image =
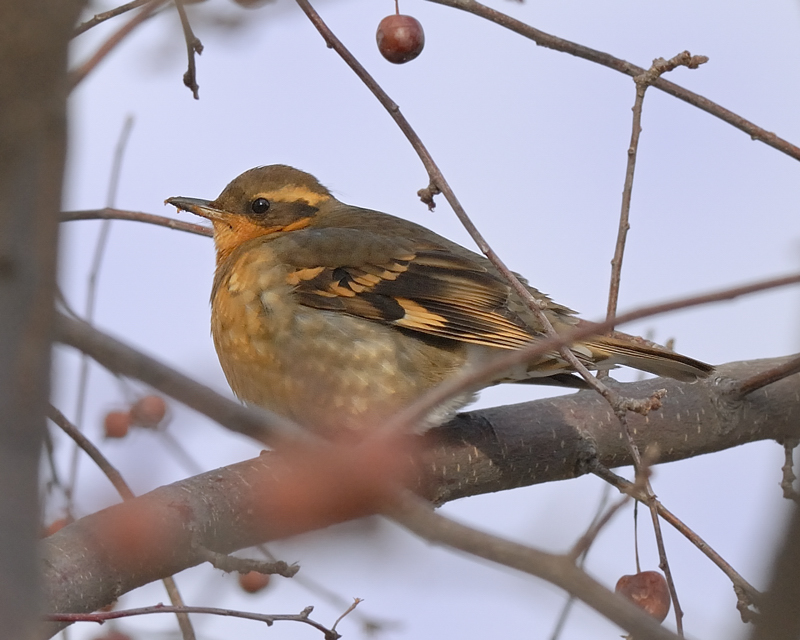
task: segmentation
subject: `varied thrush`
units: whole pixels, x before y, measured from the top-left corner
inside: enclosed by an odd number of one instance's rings
[[[521,348],[545,336],[543,326],[487,259],[416,224],[393,216],[340,202],[312,176],[286,165],[254,167],[233,180],[214,201],[174,196],[165,202],[211,220],[217,256],[211,299],[213,338],[222,368],[235,394],[243,401],[266,407],[327,435],[364,427],[394,413],[443,380],[504,350]],[[639,338],[617,332],[584,340],[570,347],[580,361],[593,370],[621,364],[687,382],[708,375],[714,368]],[[578,387],[584,384],[555,350],[496,379],[492,382],[548,382]],[[556,331],[561,332],[582,323],[571,310],[529,286]],[[442,422],[474,397],[472,392],[452,400],[429,417],[427,427]]]

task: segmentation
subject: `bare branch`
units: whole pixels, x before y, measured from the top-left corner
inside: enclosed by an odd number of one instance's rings
[[[291,621],[305,623],[317,629],[322,632],[326,640],[338,640],[341,636],[333,629],[328,629],[323,625],[309,618],[314,607],[308,607],[298,614],[264,614],[212,607],[199,607],[195,606],[177,607],[172,607],[161,605],[114,611],[76,614],[70,613],[51,613],[44,616],[48,620],[54,622],[65,622],[69,623],[83,621],[102,623],[109,620],[161,613],[206,614],[252,620],[264,623],[270,626],[278,621]]]
[[[655,499],[653,501],[660,516],[691,542],[728,576],[735,588],[741,590],[750,604],[760,602],[762,597],[761,593],[747,581],[704,540],[676,516],[669,511],[659,500]],[[640,491],[636,489],[634,484],[598,465],[594,470],[595,474],[619,489],[619,490],[644,502],[648,497]]]
[[[213,237],[213,232],[211,228],[205,226],[147,213],[108,208],[100,209],[62,212],[60,222],[88,220],[107,220],[114,219],[139,222],[165,227],[208,237]]]
[[[193,32],[185,9],[184,0],[174,0],[179,15],[186,44],[188,60],[188,68],[184,75],[183,80],[185,86],[189,88],[192,92],[194,99],[199,100],[199,87],[196,77],[196,65],[195,54],[200,55],[203,51],[203,45]]]
[[[622,265],[627,233],[630,228],[629,217],[634,175],[640,135],[642,130],[641,124],[642,110],[646,89],[654,83],[662,74],[679,66],[686,66],[694,69],[709,59],[703,56],[691,56],[687,50],[667,61],[662,58],[655,59],[649,71],[634,77],[636,93],[633,109],[631,138],[627,153],[628,158],[624,184],[617,238],[614,255],[611,262],[612,267],[607,312],[607,320],[611,319],[615,316],[617,308]],[[601,371],[597,376],[604,377],[607,371]]]
[[[73,34],[74,38],[95,26],[105,21],[146,4],[150,0],[134,0],[125,4],[108,11],[99,13],[77,26]]]
[[[155,10],[168,0],[150,0],[138,13],[115,33],[84,63],[69,73],[69,84],[70,90],[74,89],[119,43],[137,27],[143,23]]]
[[[643,68],[600,51],[545,33],[507,15],[486,6],[474,0],[429,0],[429,1],[465,11],[486,19],[534,41],[537,45],[563,52],[594,62],[633,77],[646,72]],[[800,160],[800,147],[793,144],[760,127],[712,101],[660,77],[652,86],[692,105],[724,121],[741,130],[754,140],[760,141],[791,157]]]
[[[633,635],[654,640],[674,640],[677,636],[662,626],[636,606],[601,585],[576,566],[569,556],[550,554],[467,527],[434,512],[430,505],[410,495],[405,495],[387,514],[399,524],[430,542],[443,543],[471,554],[542,578],[564,589]]]

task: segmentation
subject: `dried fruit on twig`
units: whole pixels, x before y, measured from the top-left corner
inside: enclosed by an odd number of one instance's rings
[[[670,609],[670,595],[666,580],[660,572],[654,571],[645,571],[632,575],[623,575],[617,583],[615,591],[624,596],[660,622],[665,619]]]
[[[161,397],[156,395],[146,395],[135,402],[131,408],[130,413],[131,421],[139,426],[146,428],[155,428],[163,421],[166,415],[167,407],[165,400]]]
[[[418,20],[408,15],[395,14],[386,17],[381,21],[377,29],[376,38],[379,50],[384,57],[389,61],[396,64],[401,64],[414,59],[420,54],[424,46],[424,32]]]
[[[104,429],[105,437],[110,438],[122,438],[126,436],[131,425],[131,417],[129,411],[112,411],[106,414],[104,421]]]
[[[270,575],[261,573],[256,571],[251,571],[244,574],[239,574],[238,580],[241,588],[248,593],[256,593],[262,590],[268,586],[270,582]]]

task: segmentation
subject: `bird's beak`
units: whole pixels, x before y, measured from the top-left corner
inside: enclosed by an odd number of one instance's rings
[[[174,206],[179,210],[183,210],[208,219],[212,221],[221,219],[224,214],[224,212],[214,207],[213,202],[201,199],[185,197],[172,197],[165,200],[165,204],[170,204]]]

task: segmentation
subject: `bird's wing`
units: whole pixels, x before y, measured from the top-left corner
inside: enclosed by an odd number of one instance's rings
[[[292,266],[287,276],[288,283],[293,286],[295,299],[304,306],[340,312],[382,322],[429,335],[471,343],[509,349],[518,348],[531,342],[538,335],[509,308],[509,286],[475,260],[432,245],[417,246],[398,240],[379,242],[374,236],[361,238],[361,233],[350,230],[327,230],[327,234],[298,232],[291,234],[298,243],[293,251],[282,252]],[[350,243],[331,242],[332,237],[350,238]],[[316,240],[321,251],[314,251],[311,246]]]

